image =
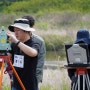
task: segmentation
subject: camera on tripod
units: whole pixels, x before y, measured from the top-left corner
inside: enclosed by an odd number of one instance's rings
[[[6,55],[7,52],[11,50],[10,43],[8,41],[8,35],[7,37],[6,32],[4,27],[3,25],[0,31],[0,55]]]
[[[89,51],[88,44],[74,44],[70,45],[65,45],[66,54],[68,66],[73,67],[85,67],[90,66],[90,60]]]
[[[90,49],[89,44],[84,43],[82,44],[76,44],[68,45],[70,44],[66,45],[65,46],[67,61],[67,65],[64,66],[66,66],[68,70],[68,74],[70,75],[71,72],[72,76],[69,76],[71,78],[72,82],[71,90],[90,90],[90,75],[89,71],[90,67],[90,52],[89,47]]]

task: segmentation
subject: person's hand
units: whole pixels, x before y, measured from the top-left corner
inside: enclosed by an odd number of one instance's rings
[[[15,34],[9,31],[8,30],[6,34],[9,36],[9,40],[14,43],[17,43],[19,41],[16,37]]]

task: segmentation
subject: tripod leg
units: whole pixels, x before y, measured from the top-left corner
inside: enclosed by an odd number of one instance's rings
[[[26,89],[19,76],[12,64],[11,60],[9,56],[0,56],[0,58],[2,58],[8,60],[8,62],[12,69],[14,74],[15,74],[16,77],[19,83],[22,88],[22,90],[26,90]]]
[[[25,87],[22,82],[15,69],[12,64],[11,60],[9,58],[8,60],[10,65],[13,71],[13,72],[15,75],[18,81],[22,88],[22,90],[26,90]]]
[[[2,58],[0,58],[0,90],[2,90],[2,81],[4,68],[4,59]]]
[[[78,90],[80,90],[80,75],[78,75]]]
[[[75,76],[73,76],[72,82],[72,86],[71,90],[77,90],[77,83],[78,77],[77,76],[79,75],[75,74]]]
[[[77,79],[75,87],[75,90],[77,90],[78,83],[78,79]]]
[[[85,75],[81,75],[83,76],[83,90],[85,90],[85,80],[86,76]]]
[[[77,88],[77,77],[75,82],[74,80],[72,87],[72,90],[76,90]]]
[[[72,85],[72,89],[70,90],[74,90],[75,85],[75,81]]]
[[[76,79],[72,86],[72,90],[77,90],[78,88],[78,74],[76,78]]]
[[[87,89],[90,90],[90,82],[88,74],[86,74],[86,81]]]

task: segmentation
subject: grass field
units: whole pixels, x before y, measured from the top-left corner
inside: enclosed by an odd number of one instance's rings
[[[41,85],[41,89],[42,90],[70,90],[70,79],[68,77],[66,69],[59,69],[55,70],[47,69],[45,71],[44,69],[44,74],[43,83]],[[44,86],[44,89],[42,89],[43,88]],[[45,88],[46,86],[46,89]]]
[[[40,90],[70,90],[70,80],[67,74],[67,73],[66,69],[57,69],[55,70],[49,69],[48,68],[44,70],[43,82],[40,84],[41,88]],[[4,73],[3,80],[3,90],[10,90],[10,86],[9,79],[8,75],[5,75]]]

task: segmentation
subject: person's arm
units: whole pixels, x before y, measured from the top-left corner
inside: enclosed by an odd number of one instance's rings
[[[21,42],[20,41],[18,45],[17,45],[20,49],[21,50],[26,54],[32,57],[33,57],[37,56],[38,52],[37,50],[29,46],[28,46]]]
[[[8,51],[7,55],[11,58],[12,58],[11,52],[10,54]]]
[[[20,42],[19,41],[16,37],[12,32],[7,32],[7,34],[9,36],[11,42],[12,42],[16,44],[18,43],[18,45],[17,46],[20,48],[21,51],[23,51],[26,54],[32,57],[34,57],[37,56],[38,53],[38,51],[35,49],[29,46],[26,45],[24,43]],[[19,42],[19,43],[18,43]]]

